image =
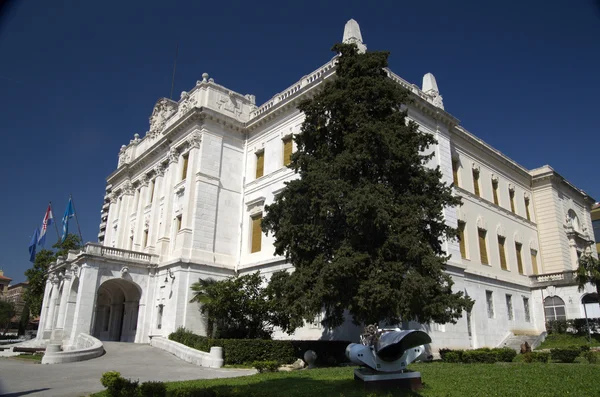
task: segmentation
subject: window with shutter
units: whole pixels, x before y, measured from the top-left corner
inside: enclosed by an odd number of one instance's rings
[[[500,259],[501,268],[504,270],[508,270],[507,265],[505,253],[505,238],[500,236],[498,236],[498,245],[499,249]]]
[[[465,230],[465,226],[467,225],[463,222],[458,222],[458,232],[459,242],[461,257],[465,259],[467,258],[466,251]]]
[[[261,247],[262,233],[261,227],[262,215],[259,215],[251,218],[252,229],[251,242],[251,253],[253,253],[261,251]]]
[[[496,181],[492,181],[493,195],[493,201],[495,205],[499,205],[498,192],[498,182]]]
[[[188,165],[189,155],[185,154],[183,157],[182,171],[181,180],[185,180],[187,176]]]
[[[531,256],[532,270],[534,275],[540,274],[538,273],[537,256],[537,251],[535,250],[531,250]]]
[[[515,246],[517,258],[517,262],[519,274],[524,274],[523,267],[522,259],[521,255],[521,251],[522,245],[518,243],[515,243]]]
[[[486,231],[481,229],[478,230],[479,243],[480,255],[480,259],[482,264],[489,264],[487,253],[486,240]]]
[[[459,167],[458,160],[453,160],[452,162],[453,180],[455,187],[459,187],[458,168]]]
[[[290,164],[291,162],[291,158],[293,147],[293,141],[291,136],[283,140],[283,165],[286,166]]]
[[[257,153],[256,156],[256,180],[264,175],[264,150],[263,152]]]
[[[473,170],[473,180],[474,190],[474,194],[480,197],[479,180],[479,172]]]

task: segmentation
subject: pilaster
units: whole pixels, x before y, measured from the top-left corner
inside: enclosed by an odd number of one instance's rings
[[[64,322],[67,306],[68,297],[70,292],[71,286],[72,276],[69,270],[64,274],[62,285],[59,308],[56,324],[52,332],[51,339],[59,341],[62,340],[64,327]]]
[[[86,263],[81,266],[79,278],[79,284],[77,294],[77,301],[75,307],[75,311],[69,345],[73,346],[77,337],[80,333],[91,334],[92,330],[93,319],[96,294],[98,287],[98,267]]]
[[[51,279],[49,276],[45,283],[44,295],[42,303],[42,308],[40,316],[40,320],[38,326],[38,331],[36,339],[43,339],[45,327],[47,316],[49,310],[50,296],[52,289],[52,284]]]

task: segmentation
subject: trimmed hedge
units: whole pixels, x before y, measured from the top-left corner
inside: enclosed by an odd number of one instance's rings
[[[194,334],[190,331],[180,327],[176,332],[169,335],[169,339],[178,342],[195,349],[207,352],[214,346],[223,347],[225,364],[232,365],[249,365],[257,361],[274,361],[280,364],[290,364],[299,358],[303,359],[304,354],[308,349],[317,352],[317,365],[324,366],[332,366],[349,361],[345,355],[345,350],[350,342],[344,341],[331,341],[319,340],[307,341],[285,340],[243,339],[214,339]]]
[[[562,320],[551,320],[546,323],[546,327],[548,334],[559,334],[574,333],[580,335],[587,335],[587,324],[589,324],[590,332],[595,333],[600,333],[600,318],[591,318],[586,320],[585,318],[576,318],[578,319]]]
[[[523,354],[523,362],[529,363],[533,362],[537,362],[548,363],[550,358],[550,353],[548,352],[530,352]]]
[[[573,363],[577,357],[581,354],[581,350],[578,348],[573,348],[561,349],[557,348],[555,349],[551,349],[550,351],[552,359],[553,360],[565,363]]]
[[[481,349],[467,350],[462,350],[440,349],[439,352],[443,361],[453,363],[484,363],[507,362],[512,362],[517,354],[515,351],[509,348],[496,348],[492,349],[488,348],[479,348]]]

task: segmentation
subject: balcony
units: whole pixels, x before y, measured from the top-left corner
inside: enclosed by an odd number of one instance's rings
[[[133,251],[104,246],[96,243],[87,243],[83,250],[84,254],[101,257],[109,258],[142,264],[155,264],[158,258],[157,255],[148,254],[143,252]]]
[[[541,288],[549,286],[558,286],[577,285],[576,275],[576,271],[564,271],[566,272],[549,273],[537,275],[532,275],[530,276],[532,288]]]

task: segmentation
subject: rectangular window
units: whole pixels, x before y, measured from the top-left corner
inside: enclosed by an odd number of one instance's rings
[[[527,197],[524,201],[525,205],[526,215],[527,220],[530,221],[531,221],[530,212],[529,207],[530,201]]]
[[[512,296],[513,295],[506,294],[506,302],[508,318],[509,321],[512,321],[514,317],[513,315]]]
[[[486,231],[481,229],[478,229],[479,248],[480,252],[480,259],[482,264],[489,264],[487,253],[486,240]]]
[[[459,187],[459,182],[458,171],[459,165],[458,160],[453,160],[452,162],[453,180],[455,187]]]
[[[523,297],[524,314],[526,323],[531,321],[529,303],[529,299],[525,297]]]
[[[148,239],[148,230],[144,230],[143,241],[143,248],[146,248],[147,247]]]
[[[283,140],[283,164],[284,166],[288,166],[291,162],[291,158],[293,147],[293,141],[291,136],[284,139]]]
[[[523,267],[521,252],[522,244],[516,243],[515,242],[515,246],[517,258],[517,262],[519,274],[524,274]]]
[[[487,306],[488,318],[494,318],[494,312],[493,299],[493,295],[492,291],[486,290],[486,302]]]
[[[537,251],[535,250],[531,250],[531,256],[532,270],[534,275],[540,274],[538,273],[537,256]]]
[[[498,192],[498,181],[496,180],[492,180],[493,196],[493,201],[495,205],[499,205]]]
[[[150,191],[150,196],[149,203],[152,203],[153,201],[155,191],[155,187],[156,181],[154,178],[151,182]]]
[[[262,230],[261,229],[262,215],[258,215],[251,218],[252,231],[251,240],[251,253],[253,253],[261,251]]]
[[[597,243],[600,243],[600,219],[598,220],[593,220],[592,223],[595,238],[595,242]]]
[[[178,215],[176,218],[176,230],[178,233],[181,229],[182,225],[182,215]]]
[[[458,233],[459,243],[461,256],[464,260],[465,259],[467,258],[466,251],[465,230],[465,226],[466,226],[465,222],[458,222]]]
[[[469,337],[472,337],[472,333],[471,318],[471,310],[468,310],[466,314],[467,314],[466,318],[467,322],[468,334]]]
[[[508,270],[507,265],[505,253],[505,238],[500,236],[498,236],[498,247],[499,251],[501,268],[504,270]]]
[[[479,180],[479,172],[473,170],[473,180],[474,190],[474,194],[480,197]]]
[[[514,190],[509,190],[510,201],[511,211],[514,213],[516,213],[515,209],[514,196]]]
[[[187,176],[188,165],[189,155],[187,154],[183,156],[183,157],[182,171],[181,180],[185,180]]]
[[[264,150],[263,152],[257,153],[256,156],[256,176],[255,174],[256,180],[264,175]]]
[[[161,305],[158,305],[157,324],[157,329],[161,329],[162,327],[162,323],[163,311],[164,305],[160,304]]]

